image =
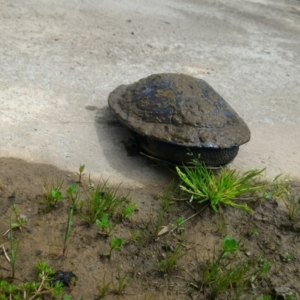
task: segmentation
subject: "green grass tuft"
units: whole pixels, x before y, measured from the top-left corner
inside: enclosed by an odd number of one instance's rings
[[[260,182],[257,180],[266,169],[252,169],[242,173],[236,171],[223,168],[217,173],[211,170],[207,169],[203,163],[197,159],[193,159],[192,162],[193,168],[184,167],[182,168],[176,167],[176,171],[182,182],[179,188],[184,192],[190,194],[190,201],[195,201],[199,203],[209,202],[214,211],[218,213],[220,205],[229,205],[243,210],[249,213],[253,213],[252,209],[249,208],[247,204],[240,204],[235,201],[242,196],[255,193],[260,191],[264,195],[274,195],[268,191],[267,193],[268,188],[281,185],[276,183],[279,177],[278,175],[271,183]],[[275,191],[278,193],[279,189]]]

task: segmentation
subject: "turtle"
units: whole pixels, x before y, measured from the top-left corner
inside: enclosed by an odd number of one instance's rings
[[[162,73],[148,76],[128,85],[120,85],[109,94],[108,105],[123,125],[129,128],[142,151],[149,155],[161,160],[179,164],[186,164],[190,162],[191,156],[198,157],[206,166],[215,167],[224,166],[233,160],[239,152],[239,146],[249,141],[251,135],[248,126],[227,102],[204,80],[183,74],[175,73]]]

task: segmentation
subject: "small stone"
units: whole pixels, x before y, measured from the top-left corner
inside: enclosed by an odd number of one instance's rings
[[[290,288],[286,286],[281,286],[283,287],[275,287],[274,289],[276,293],[277,296],[283,296],[284,298],[289,295],[292,295],[292,292]]]

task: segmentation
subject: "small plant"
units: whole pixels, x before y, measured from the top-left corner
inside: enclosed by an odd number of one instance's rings
[[[131,217],[133,213],[136,208],[136,204],[135,202],[131,202],[122,209],[121,214],[122,219],[125,218],[129,218]]]
[[[291,253],[287,252],[285,254],[285,260],[286,262],[290,262],[292,259],[293,258]]]
[[[113,288],[111,292],[114,293],[118,295],[122,295],[124,292],[129,282],[128,277],[127,279],[127,274],[126,274],[122,276],[121,275],[119,271],[118,274],[116,278],[117,279],[117,283],[115,284],[114,280],[113,282],[112,280]]]
[[[105,274],[104,274],[101,286],[97,286],[98,292],[99,292],[98,295],[99,298],[104,298],[106,294],[111,293],[119,295],[122,295],[124,292],[129,282],[129,281],[126,274],[123,276],[122,277],[119,271],[117,276],[116,277],[117,280],[116,284],[114,279],[113,281],[113,277],[109,282],[106,283],[105,276]],[[112,288],[109,287],[112,286]]]
[[[288,211],[290,220],[295,222],[296,221],[299,219],[300,206],[298,202],[295,199],[295,197],[291,197],[287,205],[288,207]]]
[[[104,253],[104,255],[109,256],[111,258],[112,256],[112,252],[116,250],[121,248],[124,243],[124,240],[121,238],[116,237],[112,237],[110,241],[110,251],[106,253]]]
[[[166,258],[160,261],[159,260],[158,266],[160,271],[164,273],[169,273],[171,270],[176,264],[179,259],[185,255],[187,254],[185,253],[181,253],[182,248],[182,244],[180,242],[176,247],[173,253],[168,253]]]
[[[18,252],[19,248],[20,241],[19,240],[16,244],[13,237],[13,233],[12,222],[10,221],[9,239],[10,249],[10,257],[7,253],[3,245],[2,244],[2,248],[4,252],[4,254],[8,262],[10,263],[11,267],[11,278],[14,279],[15,277],[15,266]]]
[[[13,211],[15,218],[15,222],[11,223],[10,224],[10,228],[12,229],[19,228],[22,232],[22,229],[23,225],[27,223],[27,219],[25,215],[19,214],[18,210],[16,205],[14,203],[13,207]],[[9,229],[3,234],[5,235],[11,230]]]
[[[91,189],[87,194],[88,199],[82,207],[83,209],[85,205],[85,211],[79,213],[80,217],[88,223],[93,225],[97,219],[100,220],[104,214],[113,215],[118,207],[119,207],[126,201],[127,197],[120,197],[122,198],[117,197],[117,189],[113,190],[107,187],[107,182],[103,182],[105,183],[101,185],[98,185],[96,189]]]
[[[109,236],[111,232],[115,225],[109,222],[109,218],[108,214],[104,214],[100,220],[97,219],[96,222],[96,224],[100,229],[99,233],[105,235],[105,236]]]
[[[43,186],[45,195],[44,194],[45,203],[49,209],[50,209],[57,206],[58,203],[62,201],[62,193],[61,191],[64,180],[61,178],[57,177],[56,182],[52,181],[49,185],[47,181],[45,181]]]
[[[82,178],[84,174],[85,173],[83,173],[85,169],[85,165],[83,164],[81,165],[80,163],[79,170],[79,174],[78,172],[79,180],[78,181],[81,185],[82,181]]]
[[[47,299],[44,297],[55,299],[62,294],[62,284],[60,283],[53,285],[51,281],[51,276],[56,272],[49,268],[47,263],[43,262],[39,262],[36,266],[37,272],[37,281],[27,282],[22,283],[19,285],[15,285],[11,284],[4,280],[0,280],[0,299],[6,300],[9,299],[20,300]],[[69,298],[62,298],[65,299],[71,299]]]
[[[284,300],[296,300],[295,296],[292,294],[288,294],[290,295],[286,295],[284,298]]]
[[[239,247],[237,241],[235,239],[231,239],[231,238],[229,235],[225,237],[223,241],[222,248],[223,251],[220,257],[221,258],[225,257],[232,253],[239,251]]]
[[[251,230],[248,231],[248,236],[253,236],[258,234],[258,228],[257,227],[253,227],[249,229]]]
[[[99,293],[98,294],[99,298],[102,298],[110,291],[109,288],[113,281],[114,280],[112,280],[107,283],[106,282],[106,278],[105,280],[106,275],[104,274],[102,282],[102,285],[101,286],[97,286],[97,289]]]
[[[124,240],[120,238],[114,237],[113,236],[110,242],[111,247],[109,255],[111,258],[112,252],[112,251],[116,250],[122,248],[120,247],[124,244]]]
[[[261,191],[265,191],[271,187],[276,186],[279,175],[270,184],[266,183],[258,183],[256,179],[263,173],[265,169],[252,169],[241,174],[235,170],[228,170],[224,168],[217,174],[211,170],[207,169],[203,163],[197,159],[192,159],[191,163],[193,168],[184,167],[183,169],[176,167],[177,173],[183,183],[180,186],[181,190],[191,195],[190,197],[190,201],[195,201],[199,203],[203,203],[208,201],[215,212],[219,212],[219,205],[229,205],[243,210],[249,213],[253,212],[248,206],[247,204],[239,204],[234,200],[246,194],[252,194]]]
[[[262,295],[260,298],[260,300],[272,300],[271,296]]]
[[[241,261],[233,260],[228,258],[231,254],[239,251],[239,247],[237,241],[228,236],[226,236],[223,241],[221,251],[218,256],[214,251],[213,258],[204,264],[202,283],[204,286],[208,286],[212,297],[216,297],[221,294],[225,293],[228,299],[238,299],[248,287],[251,282],[252,286],[257,280],[266,277],[270,268],[268,262],[264,259],[245,260]]]
[[[62,294],[62,282],[57,282],[54,286],[52,283],[52,277],[54,273],[55,275],[55,271],[50,268],[46,262],[38,262],[35,267],[36,267],[38,275],[39,280],[40,278],[39,286],[35,293],[35,297],[36,297],[43,294],[47,294],[53,296],[51,297],[56,297]],[[33,297],[30,299],[34,299]]]
[[[134,243],[138,241],[141,236],[141,232],[138,230],[137,230],[133,232],[129,232],[130,236],[130,240],[134,242]]]
[[[84,201],[80,201],[80,192],[79,192],[77,184],[73,184],[69,186],[66,191],[68,199],[69,199],[69,206],[72,207],[73,207],[74,211],[80,211],[84,203]]]
[[[260,258],[260,269],[258,273],[260,275],[256,277],[259,278],[257,277],[263,278],[267,277],[268,274],[270,269],[270,266],[267,260],[262,258],[261,260]]]
[[[175,224],[173,226],[178,233],[180,233],[184,231],[184,227],[180,224],[184,223],[184,217],[182,216],[180,217],[175,220]]]

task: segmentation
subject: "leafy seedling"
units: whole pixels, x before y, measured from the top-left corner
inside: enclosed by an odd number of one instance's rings
[[[100,229],[99,233],[106,236],[109,236],[115,225],[110,222],[109,223],[109,218],[108,214],[104,214],[100,220],[97,219],[96,222],[96,224]]]
[[[23,224],[24,225],[27,221],[27,219],[25,215],[19,214],[18,210],[16,205],[14,203],[13,207],[13,211],[15,218],[15,222],[11,223],[10,224],[10,228],[13,229],[18,228],[22,231]],[[3,234],[5,235],[11,230],[9,229]]]
[[[61,191],[64,180],[61,178],[57,177],[56,182],[52,181],[49,185],[45,180],[43,187],[44,191],[44,195],[45,203],[49,209],[50,209],[57,206],[58,203],[62,201],[63,197],[62,198],[62,193]]]
[[[183,224],[185,220],[183,216],[180,217],[175,220],[175,224],[173,226],[178,233],[182,233],[184,231],[184,227],[181,225]]]
[[[66,191],[68,199],[69,199],[69,206],[73,208],[75,212],[81,210],[82,207],[84,203],[83,199],[81,202],[80,197],[80,192],[79,192],[77,184],[73,184],[69,186]]]
[[[13,233],[12,222],[10,221],[9,237],[10,251],[10,255],[8,255],[5,249],[4,245],[2,245],[2,247],[5,257],[10,264],[11,268],[11,278],[14,279],[15,277],[15,273],[16,261],[19,248],[20,240],[17,242],[16,243],[13,237]]]
[[[82,178],[84,174],[85,166],[84,164],[80,164],[79,168],[79,172],[77,173],[79,177],[78,183],[79,181],[80,185],[82,182]]]
[[[267,260],[263,258],[260,258],[258,264],[258,268],[254,274],[252,275],[251,282],[253,283],[259,279],[262,279],[268,276],[270,268],[270,266]]]
[[[62,283],[58,282],[53,285],[52,282],[52,277],[55,273],[55,271],[50,268],[46,262],[39,262],[35,265],[37,270],[39,281],[40,279],[39,285],[35,292],[34,296],[29,299],[34,299],[39,298],[40,295],[49,295],[53,297],[56,297],[62,294]]]
[[[135,202],[131,202],[131,203],[127,205],[122,209],[121,214],[122,219],[125,218],[129,218],[131,217],[133,213],[136,208],[136,204]]]
[[[110,251],[108,253],[104,253],[104,255],[109,256],[111,259],[112,255],[112,252],[116,250],[121,248],[124,243],[124,240],[121,238],[116,237],[112,237],[110,241]]]
[[[287,252],[285,254],[285,261],[290,262],[292,260],[292,256],[291,253]]]
[[[223,241],[222,248],[223,251],[222,258],[225,257],[226,257],[230,254],[239,251],[239,247],[237,241],[235,239],[231,239],[231,238],[229,235],[225,237]]]

